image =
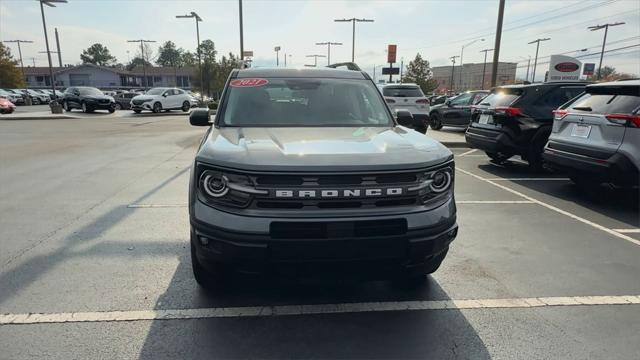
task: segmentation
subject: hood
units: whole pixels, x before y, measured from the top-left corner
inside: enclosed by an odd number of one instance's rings
[[[145,94],[141,95],[138,95],[132,98],[131,100],[141,100],[145,101],[152,100],[158,97],[157,95],[150,95]]]
[[[107,100],[114,101],[113,97],[105,95],[88,95],[84,96],[86,99],[101,100]]]
[[[204,140],[196,157],[198,161],[230,168],[261,171],[335,171],[408,169],[427,167],[441,163],[451,158],[452,154],[445,146],[427,136],[401,126],[391,127],[285,128],[236,128],[232,127],[212,128]]]

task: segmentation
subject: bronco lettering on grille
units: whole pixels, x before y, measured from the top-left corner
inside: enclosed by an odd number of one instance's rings
[[[391,196],[403,195],[404,189],[399,187],[397,188],[378,188],[356,189],[345,189],[339,190],[335,189],[315,190],[274,190],[275,197],[280,198],[334,198],[343,197],[347,198],[352,197],[368,197]]]

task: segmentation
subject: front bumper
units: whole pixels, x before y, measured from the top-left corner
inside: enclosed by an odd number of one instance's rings
[[[139,105],[138,105],[131,103],[131,107],[129,107],[133,110],[147,110],[151,111],[152,109],[152,102],[146,102]]]
[[[87,107],[98,110],[104,110],[115,109],[115,103],[107,103],[91,102],[87,102]]]
[[[214,268],[213,264],[222,262],[240,273],[265,273],[289,265],[321,266],[326,270],[342,269],[346,266],[369,277],[387,277],[390,271],[401,269],[418,272],[426,259],[444,251],[457,235],[456,210],[454,199],[450,198],[443,204],[431,210],[400,215],[334,218],[275,218],[242,216],[221,211],[205,205],[196,200],[190,211],[190,220],[193,233],[192,240],[198,260],[205,267]],[[358,226],[373,227],[383,223],[403,224],[401,230],[384,234],[385,230],[367,232],[364,236],[352,230]],[[288,235],[280,236],[283,226]],[[323,235],[316,234],[317,229],[322,229]]]
[[[516,145],[512,138],[505,132],[497,130],[474,127],[470,126],[465,133],[465,140],[470,147],[482,150],[487,152],[500,153],[517,153],[518,150]]]

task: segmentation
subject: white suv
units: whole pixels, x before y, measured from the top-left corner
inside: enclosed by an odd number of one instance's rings
[[[379,86],[382,94],[391,111],[395,113],[399,111],[407,111],[411,113],[415,120],[419,121],[424,126],[417,126],[415,130],[426,134],[427,126],[429,122],[430,102],[424,95],[418,84],[402,83],[404,84],[388,84]]]
[[[139,113],[143,110],[149,110],[156,113],[166,110],[181,110],[185,112],[189,111],[190,108],[197,105],[197,103],[188,93],[181,89],[175,88],[152,88],[144,94],[133,97],[130,102],[131,108],[135,113]]]

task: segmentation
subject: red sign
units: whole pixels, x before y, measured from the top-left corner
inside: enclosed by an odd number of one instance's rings
[[[555,65],[555,69],[560,72],[573,72],[579,69],[580,66],[578,64],[570,62],[563,62]]]
[[[396,61],[397,45],[388,45],[388,58],[387,62],[390,63],[395,63]]]
[[[268,84],[268,80],[260,78],[246,78],[244,79],[236,79],[231,81],[230,84],[231,87],[259,87]]]

